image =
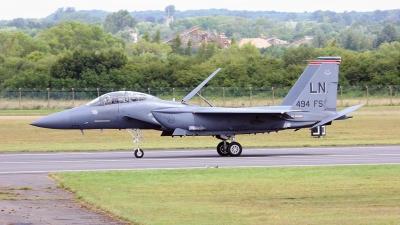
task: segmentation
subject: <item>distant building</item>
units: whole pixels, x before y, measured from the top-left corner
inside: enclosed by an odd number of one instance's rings
[[[271,46],[272,44],[267,41],[264,37],[265,36],[261,35],[257,38],[242,38],[239,42],[238,40],[238,44],[240,47],[244,45],[249,43],[253,45],[258,48],[266,48]]]
[[[241,47],[243,44],[250,43],[254,45],[258,48],[266,48],[272,46],[299,46],[302,44],[307,43],[311,44],[313,37],[311,36],[306,36],[303,38],[292,43],[286,40],[283,40],[279,39],[274,35],[271,36],[266,38],[261,34],[258,38],[245,38],[241,39],[238,43]]]
[[[189,40],[192,40],[192,45],[194,48],[198,48],[203,42],[213,42],[218,44],[224,48],[228,47],[230,44],[230,40],[226,37],[224,33],[218,33],[214,32],[212,33],[205,31],[199,29],[199,27],[195,26],[184,31],[179,33],[180,36],[182,40],[182,44],[185,45],[187,44]],[[176,35],[173,36],[166,39],[162,40],[162,43],[167,43],[173,40],[176,36]]]
[[[304,43],[310,44],[311,44],[311,43],[313,39],[313,37],[311,36],[305,36],[305,37],[299,40],[294,42],[295,43],[290,44],[290,46],[295,46],[297,47],[301,45],[302,44],[306,44]]]
[[[217,43],[224,48],[226,48],[231,44],[231,40],[229,39],[225,36],[225,33],[221,33],[217,34],[213,34],[215,35],[214,40]]]
[[[179,34],[182,40],[182,44],[185,45],[187,44],[189,40],[192,40],[192,44],[193,48],[197,48],[204,42],[213,42],[218,44],[224,48],[228,47],[231,43],[230,39],[226,37],[224,33],[209,32],[201,30],[196,25],[180,33]],[[299,40],[292,43],[286,40],[282,40],[273,35],[269,37],[265,38],[263,34],[260,34],[260,36],[256,38],[243,38],[237,42],[240,47],[245,44],[249,43],[253,45],[258,48],[266,48],[272,46],[299,46],[304,43],[311,43],[313,36],[306,36]],[[160,43],[167,43],[173,40],[177,36],[175,35],[164,40]]]
[[[267,41],[273,45],[278,46],[287,46],[291,44],[288,41],[279,39],[274,35],[273,35],[265,39],[267,40]]]
[[[172,15],[165,15],[164,18],[164,24],[169,27],[169,24],[174,21],[174,16]]]

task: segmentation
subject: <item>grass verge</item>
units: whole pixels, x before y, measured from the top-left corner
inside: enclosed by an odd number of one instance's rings
[[[361,114],[354,115],[354,118],[344,121],[335,121],[332,126],[327,126],[327,136],[322,138],[311,138],[309,129],[303,129],[299,131],[295,132],[288,130],[277,133],[250,135],[239,135],[235,138],[244,148],[255,147],[265,147],[328,146],[373,145],[387,145],[400,144],[400,136],[395,134],[400,133],[400,114],[383,114],[379,113]],[[113,130],[106,130],[102,133],[98,130],[85,130],[85,136],[78,130],[56,130],[39,128],[28,125],[35,119],[0,119],[0,152],[55,151],[82,151],[105,150],[129,150],[134,148],[134,145],[129,134],[125,131]],[[215,148],[219,142],[216,138],[210,137],[160,137],[160,131],[146,130],[142,132],[145,136],[146,142],[141,142],[141,146],[144,150],[153,149],[182,149],[205,148]]]
[[[63,110],[61,109],[42,109],[38,110],[0,110],[0,116],[42,116],[47,115],[61,111]]]
[[[398,178],[400,174],[400,165],[387,165],[383,166],[348,166],[326,167],[248,168],[233,169],[227,168],[136,171],[88,172],[58,173],[52,175],[63,187],[75,192],[78,198],[117,217],[128,221],[134,224],[396,224],[400,219],[400,182]]]

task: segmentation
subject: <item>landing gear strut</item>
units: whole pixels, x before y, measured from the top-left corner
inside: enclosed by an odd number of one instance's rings
[[[219,135],[217,138],[223,140],[223,141],[218,144],[217,147],[217,153],[221,156],[228,156],[237,157],[241,155],[242,151],[242,147],[239,143],[234,141],[235,137],[234,135],[230,136]],[[227,140],[231,140],[232,141],[231,143],[227,143]]]
[[[133,142],[136,143],[136,148],[134,150],[134,154],[136,158],[142,158],[144,155],[144,153],[142,149],[140,149],[139,145],[139,141],[141,137],[144,142],[145,142],[144,136],[142,135],[141,130],[142,129],[126,129],[128,133],[132,136]],[[135,132],[135,134],[132,133]]]

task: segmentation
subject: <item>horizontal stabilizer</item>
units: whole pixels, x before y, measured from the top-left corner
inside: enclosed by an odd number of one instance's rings
[[[321,126],[328,123],[345,115],[348,113],[352,112],[363,106],[365,104],[361,104],[359,105],[353,106],[345,109],[341,111],[336,114],[325,119],[324,119],[310,128],[311,129],[312,129],[318,126]]]

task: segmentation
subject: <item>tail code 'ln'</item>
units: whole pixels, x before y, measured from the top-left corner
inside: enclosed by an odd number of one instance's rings
[[[290,106],[294,109],[304,111],[336,111],[336,106],[337,92],[340,57],[319,57],[320,60],[310,61],[308,66],[280,105]]]

